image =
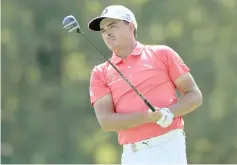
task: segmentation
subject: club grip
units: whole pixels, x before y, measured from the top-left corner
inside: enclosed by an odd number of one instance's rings
[[[157,110],[149,103],[151,102],[149,102],[145,99],[144,101],[149,108],[154,112]]]

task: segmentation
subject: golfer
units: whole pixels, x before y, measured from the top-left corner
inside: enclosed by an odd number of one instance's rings
[[[125,76],[136,88],[158,111],[152,112],[138,95],[134,91],[111,66],[107,61],[94,67],[91,73],[90,84],[90,95],[91,103],[94,107],[96,116],[100,125],[104,131],[116,131],[118,135],[118,142],[123,148],[121,159],[121,164],[138,164],[136,163],[146,164],[150,163],[155,164],[187,164],[186,151],[183,116],[193,111],[202,104],[202,95],[191,74],[189,69],[180,57],[179,54],[170,47],[165,45],[146,45],[136,40],[136,34],[138,26],[134,14],[126,7],[119,5],[113,5],[105,8],[100,16],[93,19],[89,22],[88,27],[93,31],[100,31],[103,39],[107,47],[112,51],[110,60]],[[176,91],[180,92],[181,96],[179,99],[176,95]]]

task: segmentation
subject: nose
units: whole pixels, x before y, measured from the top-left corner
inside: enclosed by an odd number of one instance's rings
[[[111,36],[111,32],[107,31],[106,32],[106,36],[109,37]]]
[[[111,30],[108,28],[104,28],[104,31],[103,29],[105,36],[110,36],[111,34]]]
[[[104,39],[105,37],[107,41],[108,40],[111,38],[111,32],[107,31],[104,33]]]

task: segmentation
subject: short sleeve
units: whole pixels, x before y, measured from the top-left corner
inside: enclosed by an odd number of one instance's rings
[[[90,96],[91,105],[93,106],[94,102],[98,99],[104,96],[109,93],[110,93],[110,89],[107,85],[104,79],[103,78],[103,71],[101,70],[97,70],[99,69],[94,68],[91,73],[90,82],[89,92]]]
[[[167,46],[166,46],[165,50],[165,54],[167,62],[166,65],[167,63],[167,68],[169,76],[173,82],[180,76],[184,73],[189,72],[190,70],[189,68],[184,62],[177,52],[176,52],[171,48]]]

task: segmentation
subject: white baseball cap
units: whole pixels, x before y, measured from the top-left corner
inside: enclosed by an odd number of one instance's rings
[[[105,18],[110,18],[122,20],[129,22],[134,23],[135,27],[136,28],[137,28],[137,24],[136,19],[133,13],[127,8],[121,5],[113,5],[105,8],[100,16],[93,19],[89,22],[88,26],[90,30],[96,31],[100,31],[100,22]]]

